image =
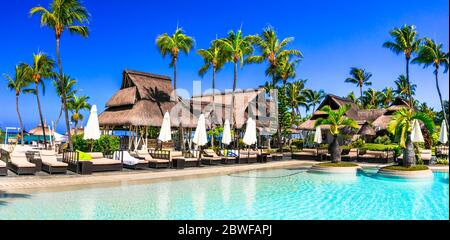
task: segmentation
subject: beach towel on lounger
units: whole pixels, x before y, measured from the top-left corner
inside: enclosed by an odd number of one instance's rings
[[[130,152],[124,151],[123,154],[123,164],[132,166],[138,164],[139,160],[133,157],[128,153]],[[121,160],[121,152],[114,152],[113,159],[116,160]]]

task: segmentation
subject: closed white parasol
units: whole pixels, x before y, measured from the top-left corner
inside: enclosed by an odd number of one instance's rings
[[[244,144],[245,144],[248,146],[252,145],[257,143],[256,128],[256,122],[251,118],[249,118],[246,125],[246,130],[243,139]]]
[[[231,129],[229,120],[227,119],[225,122],[223,131],[222,142],[223,144],[228,145],[230,144],[232,140],[231,135]]]
[[[314,137],[314,143],[321,144],[322,142],[322,136],[321,127],[319,126],[317,127],[316,128],[316,129]]]
[[[411,138],[412,142],[421,143],[425,142],[424,141],[424,139],[419,122],[417,120],[413,120],[413,128],[411,134]]]
[[[443,143],[441,144],[446,144],[448,141],[448,134],[447,136],[448,132],[447,127],[445,121],[443,121],[441,127],[440,135],[439,138],[439,142]]]
[[[164,116],[163,121],[158,139],[159,141],[163,142],[167,142],[172,140],[171,135],[171,129],[170,116],[168,112],[166,112]]]
[[[206,125],[205,116],[202,114],[201,114],[198,120],[197,129],[196,127],[195,133],[193,139],[193,143],[197,145],[198,146],[203,146],[207,144],[208,142],[206,129]]]
[[[84,139],[87,140],[95,140],[99,139],[101,134],[99,124],[96,105],[93,105],[91,108],[90,115],[86,126],[84,129]]]

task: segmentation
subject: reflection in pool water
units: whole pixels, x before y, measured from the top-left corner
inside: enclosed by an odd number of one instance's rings
[[[0,196],[0,202],[6,202],[0,206],[0,219],[449,219],[449,173],[435,173],[432,181],[410,181],[379,179],[370,174],[362,172],[355,176],[345,176],[307,173],[302,169],[278,169],[244,172],[228,175],[166,181],[154,183],[128,184],[106,187],[92,186],[84,188],[59,192],[32,193],[25,198],[13,198],[6,195]]]

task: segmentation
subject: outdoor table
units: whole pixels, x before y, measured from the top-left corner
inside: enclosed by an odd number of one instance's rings
[[[79,161],[78,164],[78,173],[82,175],[91,175],[93,170],[93,163],[90,161]]]
[[[173,161],[173,167],[176,169],[184,169],[185,167],[185,159],[181,158],[175,158],[171,161]]]

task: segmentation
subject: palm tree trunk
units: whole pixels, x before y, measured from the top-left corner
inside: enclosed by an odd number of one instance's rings
[[[443,112],[443,116],[445,123],[447,127],[447,129],[450,129],[449,127],[449,123],[447,118],[446,109],[445,109],[443,101],[442,96],[439,85],[438,76],[438,68],[436,68],[435,75],[436,86],[438,93],[441,105],[442,110]]]
[[[19,107],[19,96],[20,95],[16,94],[16,110],[17,112],[20,125],[21,133],[21,145],[24,146],[24,131],[23,122],[20,114]]]
[[[75,123],[74,133],[75,137],[77,136],[78,132],[78,120],[76,120]]]
[[[328,149],[330,154],[332,158],[332,162],[338,163],[341,162],[341,151],[338,140],[338,136],[333,136],[333,140],[331,144],[329,145],[329,149]]]
[[[360,89],[360,98],[362,98],[363,94],[363,89],[361,84]]]
[[[216,113],[215,102],[215,87],[216,89],[215,83],[216,73],[216,69],[213,65],[213,77],[212,82],[213,94],[212,98],[213,106],[213,113],[212,117],[218,113]],[[214,147],[214,132],[212,131],[211,138],[211,146]],[[214,119],[212,119],[211,124],[211,126],[212,130],[214,129]]]
[[[232,123],[234,130],[234,135],[236,149],[238,146],[238,138],[236,128],[236,121],[234,111],[235,113],[235,93],[237,86],[237,61],[234,61],[234,72],[233,89],[231,110],[232,120],[233,123]]]
[[[64,107],[63,103],[61,103],[61,106],[59,114],[55,122],[55,127],[56,129],[59,123],[59,121],[62,115]]]
[[[44,146],[46,150],[47,148],[47,142],[46,138],[45,127],[43,117],[41,106],[40,102],[39,93],[38,83],[37,82],[35,87],[37,103],[38,107],[39,113],[41,125],[43,133],[44,141]]]
[[[408,93],[410,108],[413,108],[413,100],[412,96],[411,85],[409,75],[409,68],[410,58],[408,57],[406,57],[406,75],[408,86]]]
[[[73,150],[73,144],[70,129],[70,124],[68,110],[67,105],[67,101],[65,89],[64,87],[62,77],[63,79],[63,70],[60,53],[60,38],[57,34],[56,39],[56,52],[58,64],[59,72],[59,82],[61,90],[61,95],[64,111],[65,119],[65,123],[68,137],[69,145],[70,150]]]
[[[413,143],[412,144],[411,134],[412,133],[408,132],[406,138],[406,147],[403,152],[403,166],[408,167],[417,165],[416,164],[416,160]]]
[[[178,104],[179,100],[177,94],[177,57],[174,57],[173,62],[173,66],[174,72],[173,70],[174,80],[174,94],[175,102],[177,102]],[[178,132],[178,136],[179,146],[180,150],[184,151],[185,150],[184,141],[183,130],[182,126],[179,126]]]

